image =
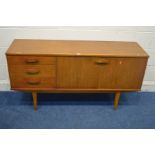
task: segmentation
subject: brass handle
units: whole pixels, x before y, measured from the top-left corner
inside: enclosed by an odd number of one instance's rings
[[[107,64],[110,62],[107,60],[99,59],[101,60],[96,60],[95,63],[98,64],[104,64],[102,65]]]
[[[40,84],[40,81],[27,81],[28,84],[32,85],[36,85]]]
[[[36,59],[28,59],[24,61],[27,63],[34,64],[40,62]]]
[[[32,75],[39,74],[40,71],[35,69],[28,69],[26,72],[27,74]]]

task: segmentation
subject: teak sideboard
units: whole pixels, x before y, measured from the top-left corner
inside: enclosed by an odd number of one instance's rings
[[[34,109],[37,109],[37,93],[40,92],[115,92],[114,106],[115,110],[117,108],[121,92],[136,91],[141,90],[142,83],[147,63],[148,58],[148,54],[135,42],[124,42],[102,41],[86,41],[42,40],[37,40],[15,39],[9,48],[6,53],[11,87],[12,90],[27,91],[33,92],[32,93]]]

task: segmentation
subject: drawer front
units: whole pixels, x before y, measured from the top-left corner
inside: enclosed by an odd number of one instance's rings
[[[22,77],[22,78],[19,76],[13,76],[11,79],[11,85],[12,89],[16,89],[19,88],[24,90],[25,89],[35,89],[40,90],[44,89],[48,88],[47,89],[51,88],[51,89],[55,87],[55,78],[47,77],[36,77],[38,78],[34,77],[33,78],[31,77],[32,78],[26,77]]]
[[[56,57],[52,57],[40,56],[7,56],[7,60],[9,65],[55,65],[56,63]]]
[[[20,76],[21,78],[26,77],[55,77],[56,75],[56,69],[55,65],[11,65],[9,70],[10,70],[11,77],[14,76]]]
[[[147,58],[123,58],[91,57],[58,57],[57,60],[57,86],[58,88],[62,88],[69,89],[69,88],[76,89],[95,89],[116,90],[139,90],[141,87],[147,61]]]

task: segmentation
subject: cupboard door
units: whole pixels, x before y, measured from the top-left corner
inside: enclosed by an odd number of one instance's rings
[[[60,88],[76,88],[97,88],[98,86],[98,66],[94,65],[93,60],[91,57],[83,58],[85,57],[58,57],[57,60],[57,87]]]
[[[106,58],[109,64],[107,65],[100,65],[99,73],[98,78],[98,88],[108,89],[117,90],[140,90],[141,88],[142,83],[146,66],[147,62],[147,58]]]

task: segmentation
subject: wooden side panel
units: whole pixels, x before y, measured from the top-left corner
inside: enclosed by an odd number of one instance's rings
[[[77,89],[96,89],[94,88],[103,89],[118,89],[118,90],[122,89],[126,90],[130,89],[140,89],[141,87],[142,82],[146,65],[147,61],[147,58],[114,58],[92,57],[58,57],[57,60],[57,87],[59,88],[63,88],[70,89],[68,88]]]

